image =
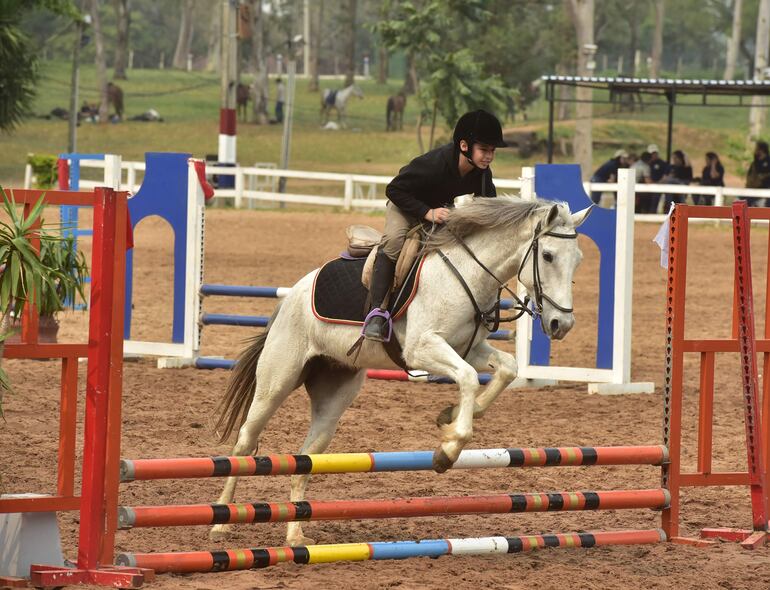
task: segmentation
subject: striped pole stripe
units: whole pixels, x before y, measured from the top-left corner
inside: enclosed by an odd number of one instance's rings
[[[226,296],[243,297],[266,298],[284,298],[291,290],[291,288],[281,287],[248,286],[240,285],[210,284],[202,284],[200,290],[200,294],[204,296]]]
[[[629,509],[663,509],[669,505],[670,493],[664,489],[566,492],[550,493],[504,494],[458,497],[420,497],[400,499],[381,499],[338,501],[311,501],[266,503],[120,507],[118,516],[119,528],[180,526],[322,520],[342,520],[375,519],[445,515],[493,514],[533,512]]]
[[[257,476],[302,474],[413,471],[433,471],[433,451],[412,451],[408,452],[391,452],[291,455],[287,454],[261,456],[185,458],[122,460],[120,467],[121,481],[236,476]],[[452,468],[463,469],[517,467],[619,465],[659,465],[668,461],[668,452],[665,446],[652,446],[508,448],[464,450]]]
[[[512,554],[547,548],[588,548],[611,545],[653,544],[666,541],[666,534],[660,529],[643,530],[606,531],[503,537],[504,536],[410,541],[338,544],[212,551],[160,553],[120,553],[116,559],[116,565],[151,569],[158,573],[182,573],[227,571],[264,568],[286,562],[301,564],[327,563],[331,562],[400,559],[415,557],[437,557],[447,555],[463,555]]]

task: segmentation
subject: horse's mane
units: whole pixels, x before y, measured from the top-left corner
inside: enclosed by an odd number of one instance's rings
[[[493,198],[475,198],[470,202],[450,210],[449,216],[442,231],[435,232],[427,242],[425,251],[430,252],[457,243],[457,238],[464,238],[481,229],[489,229],[501,227],[505,227],[513,229],[528,219],[551,208],[556,203],[552,201],[540,200],[526,200],[510,195],[504,195]],[[570,223],[571,219],[566,208],[560,206],[559,210],[560,218],[566,223]]]

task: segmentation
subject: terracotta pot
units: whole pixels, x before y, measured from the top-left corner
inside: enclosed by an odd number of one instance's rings
[[[52,316],[39,316],[38,341],[41,343],[56,343],[59,326],[59,322]],[[15,344],[21,342],[20,333],[16,333],[8,338],[5,342]]]

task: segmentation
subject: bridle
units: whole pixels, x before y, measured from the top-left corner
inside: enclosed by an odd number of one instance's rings
[[[545,236],[566,239],[577,239],[577,232],[568,234],[551,231],[541,232],[542,222],[538,222],[531,242],[520,264],[516,275],[520,283],[522,273],[528,258],[532,255],[533,263],[534,311],[529,304],[531,300],[527,294],[523,300],[494,274],[487,266],[482,263],[462,238],[455,233],[452,234],[456,240],[482,270],[494,279],[498,286],[497,299],[490,309],[482,312],[469,286],[458,269],[440,249],[436,251],[462,285],[472,304],[475,312],[475,330],[463,355],[464,359],[472,347],[481,324],[490,332],[497,331],[501,322],[509,322],[517,320],[525,313],[533,317],[539,314],[542,323],[543,300],[562,312],[571,314],[574,309],[561,306],[543,291],[540,275],[538,254],[539,250],[539,240]],[[501,303],[501,295],[504,290],[515,300],[512,309],[518,313],[506,317],[500,317]]]

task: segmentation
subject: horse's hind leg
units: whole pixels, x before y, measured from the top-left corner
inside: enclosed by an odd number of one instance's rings
[[[239,430],[237,439],[232,452],[232,456],[243,456],[257,454],[260,435],[267,423],[291,392],[299,386],[304,365],[301,359],[286,359],[284,349],[278,347],[281,353],[263,354],[257,369],[257,381],[256,390],[246,420]],[[230,476],[226,480],[223,490],[217,501],[218,505],[233,502],[238,477]],[[226,535],[231,526],[227,524],[218,524],[211,529],[210,539],[218,539]]]
[[[320,361],[309,372],[305,382],[311,404],[311,421],[308,433],[301,450],[302,454],[321,453],[325,451],[335,434],[340,417],[351,404],[357,395],[365,378],[365,371],[330,365],[324,361]],[[300,522],[290,522],[287,527],[287,544],[293,546],[313,544],[313,540],[304,536]],[[310,475],[297,475],[291,477],[291,502],[303,501]]]

